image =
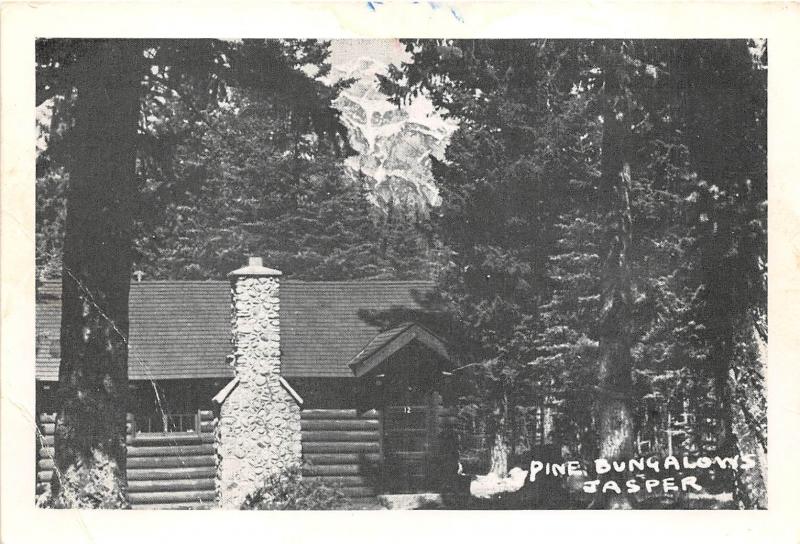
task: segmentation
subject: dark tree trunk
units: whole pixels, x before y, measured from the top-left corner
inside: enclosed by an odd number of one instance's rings
[[[631,174],[628,159],[629,135],[624,93],[623,68],[613,60],[620,58],[610,51],[604,65],[604,128],[602,146],[601,202],[606,220],[607,233],[602,278],[602,303],[599,324],[599,360],[598,391],[595,409],[598,428],[598,456],[610,460],[627,460],[634,455],[634,425],[630,402],[632,379],[631,328],[633,293],[629,259],[632,236],[630,201]],[[603,496],[605,506],[611,508],[627,508],[631,506],[626,494],[617,495],[612,492]]]
[[[132,210],[136,193],[136,143],[140,104],[142,48],[137,42],[122,40],[95,42],[76,82],[77,100],[72,136],[74,144],[68,192],[62,279],[61,361],[59,373],[59,407],[55,435],[55,466],[53,488],[55,505],[65,507],[120,507],[126,504],[125,450],[128,353],[128,300],[132,262]],[[99,483],[88,494],[83,488],[91,479]]]
[[[758,218],[758,213],[749,218],[743,211],[766,196],[766,148],[759,152],[759,144],[766,135],[765,127],[757,119],[765,116],[766,92],[752,86],[758,84],[751,51],[744,40],[707,43],[685,43],[678,49],[679,54],[670,70],[683,89],[681,99],[686,112],[684,121],[691,163],[701,179],[712,186],[717,186],[728,197],[717,199],[706,195],[700,202],[699,215],[705,216],[698,243],[706,309],[704,313],[707,338],[711,340],[710,374],[713,379],[716,404],[716,455],[726,457],[738,454],[733,417],[737,410],[730,386],[730,374],[735,363],[738,340],[742,330],[749,330],[753,306],[758,304],[759,282],[749,283],[758,275],[757,250],[750,231],[747,238],[741,236],[742,226]],[[728,471],[719,471],[720,487],[731,488],[736,476]],[[763,257],[766,261],[766,240],[763,240]]]

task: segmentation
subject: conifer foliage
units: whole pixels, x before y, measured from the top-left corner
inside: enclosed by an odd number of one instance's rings
[[[506,450],[508,405],[546,400],[558,406],[557,440],[583,457],[625,458],[635,454],[651,423],[671,432],[651,416],[691,403],[700,423],[715,414],[716,427],[710,430],[697,423],[679,447],[730,452],[732,392],[728,373],[738,337],[752,338],[752,316],[765,316],[766,239],[765,44],[742,41],[536,41],[408,40],[405,47],[414,58],[383,81],[383,89],[397,99],[426,92],[437,106],[460,121],[445,158],[435,171],[444,201],[435,225],[451,257],[439,286],[466,338],[480,378],[496,385],[480,387],[486,401],[504,406],[494,411],[497,447]],[[752,348],[746,362],[736,357],[737,375],[754,377],[744,369],[761,365]],[[608,507],[632,507],[625,499],[603,504]],[[716,399],[716,414],[709,413],[704,398]],[[754,413],[761,414],[759,402],[749,403]],[[714,378],[717,386],[708,390],[708,378]]]
[[[269,265],[300,279],[434,278],[453,323],[464,404],[485,415],[492,435],[491,471],[502,478],[521,454],[531,454],[530,408],[555,407],[554,440],[573,456],[617,460],[645,454],[702,451],[722,456],[767,451],[764,353],[767,339],[766,306],[766,43],[741,40],[541,40],[404,40],[410,60],[381,77],[381,88],[394,103],[424,92],[440,113],[458,122],[442,161],[433,159],[433,173],[443,204],[425,212],[393,200],[382,209],[370,204],[363,181],[344,168],[348,139],[331,104],[347,81],[326,85],[328,47],[316,41],[42,40],[37,45],[37,103],[51,101],[47,142],[37,160],[37,265],[41,275],[63,279],[59,417],[56,430],[56,472],[75,474],[75,482],[92,479],[80,472],[99,465],[114,478],[98,504],[125,504],[124,406],[127,389],[127,295],[132,271],[141,270],[148,279],[218,279],[241,264],[243,254],[261,254]],[[720,480],[743,507],[765,507],[764,474]],[[681,435],[668,426],[675,410],[695,416]],[[636,507],[636,500],[622,496],[596,501],[598,507]],[[53,483],[62,505],[76,490],[66,493]]]
[[[303,68],[317,63],[317,75],[324,75],[327,45],[313,42],[186,40],[71,40],[49,39],[36,42],[37,105],[54,99],[58,116],[51,119],[52,144],[40,158],[40,166],[56,184],[62,184],[66,202],[64,215],[43,207],[53,229],[63,221],[61,355],[58,396],[60,402],[55,433],[54,505],[70,507],[75,500],[82,505],[81,490],[62,488],[61,474],[75,473],[74,482],[92,480],[88,475],[103,466],[105,496],[91,502],[102,504],[126,504],[125,431],[127,384],[128,293],[135,254],[136,223],[148,215],[146,207],[161,204],[181,188],[168,175],[160,186],[148,187],[147,169],[169,173],[179,134],[202,122],[202,110],[215,109],[227,94],[228,84],[250,89],[292,111],[294,127],[334,143],[341,135],[341,126],[330,104],[338,90],[310,76]],[[180,107],[192,113],[180,124],[172,123],[167,105],[176,97],[184,98]],[[140,198],[152,188],[151,200]],[[159,130],[166,125],[180,130]]]

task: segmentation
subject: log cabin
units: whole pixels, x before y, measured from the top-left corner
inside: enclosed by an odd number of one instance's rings
[[[134,281],[130,291],[128,459],[129,495],[134,508],[234,507],[263,475],[296,459],[302,462],[304,477],[334,482],[352,499],[372,498],[380,494],[440,492],[459,465],[453,428],[455,400],[449,370],[455,365],[444,333],[432,330],[438,312],[431,300],[432,283],[423,281],[302,281],[280,278],[281,272],[264,267],[260,259],[251,259],[247,266],[231,273],[228,281]],[[58,378],[61,282],[43,282],[37,288],[36,336],[36,379],[39,422],[37,470],[38,491],[43,491],[52,476],[53,431],[56,408],[55,393]]]

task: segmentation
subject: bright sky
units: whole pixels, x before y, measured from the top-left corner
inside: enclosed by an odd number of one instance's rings
[[[330,61],[334,67],[341,68],[363,57],[368,57],[384,64],[394,63],[398,64],[408,58],[403,46],[398,39],[350,39],[348,40],[332,40]]]

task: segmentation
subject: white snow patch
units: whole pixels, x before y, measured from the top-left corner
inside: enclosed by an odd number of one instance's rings
[[[501,493],[515,492],[522,488],[529,472],[518,467],[514,467],[509,472],[508,477],[502,478],[493,473],[477,476],[470,484],[470,492],[472,496],[479,498],[486,499]]]

